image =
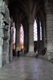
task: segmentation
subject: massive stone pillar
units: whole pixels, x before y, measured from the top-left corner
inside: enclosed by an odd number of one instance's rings
[[[2,60],[3,48],[3,38],[2,37],[4,36],[3,31],[3,27],[0,23],[0,68],[2,67]],[[2,14],[0,12],[0,21],[1,23],[2,18]]]
[[[29,52],[34,52],[34,38],[33,35],[34,37],[33,30],[33,21],[31,19],[29,22]]]
[[[2,65],[3,61],[3,39],[4,35],[3,31],[4,25],[3,19],[4,17],[2,13],[6,14],[5,13],[5,12],[3,0],[0,0],[0,68],[1,68],[3,64]]]
[[[52,0],[47,0],[46,5],[46,21],[47,33],[47,57],[49,60],[53,58],[53,9],[51,8],[53,8],[52,4]]]
[[[13,32],[12,23],[11,24],[10,35],[10,45],[9,48],[10,46],[9,56],[11,62],[13,59]],[[12,22],[12,20],[10,21]]]
[[[10,34],[10,18],[8,6],[5,4],[5,13],[4,20],[5,18],[4,24],[5,22],[4,31],[4,40],[5,46],[4,44],[5,50],[4,49],[5,52],[5,57],[6,63],[9,63],[9,46]]]
[[[9,63],[9,46],[10,32],[10,23],[8,22],[10,22],[9,18],[10,19],[9,15],[9,11],[7,5],[5,4],[6,3],[1,0],[0,1],[0,67],[2,67],[2,65],[6,64],[4,63]]]
[[[46,45],[47,41],[46,37],[47,38],[46,26],[46,24],[44,20],[42,23],[42,34],[43,44],[43,48],[44,48],[48,47]]]
[[[38,42],[37,46],[38,44],[38,54],[40,51],[40,27],[39,18],[37,18],[37,34],[38,32],[37,36],[38,34],[38,39],[37,44]]]
[[[34,21],[30,16],[29,23],[29,53],[27,53],[31,56],[35,55],[34,54]]]
[[[20,49],[20,24],[18,24],[20,23],[16,24],[16,51]]]
[[[24,32],[24,53],[25,55],[28,51],[28,47],[29,43],[28,45],[29,39],[28,41],[29,37],[28,39],[29,35],[29,31],[26,25]]]

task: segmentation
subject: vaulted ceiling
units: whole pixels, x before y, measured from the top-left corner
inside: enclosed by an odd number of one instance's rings
[[[44,5],[44,3],[45,5],[44,0],[9,0],[9,5],[10,15],[14,18],[12,19],[17,20],[17,16],[20,22],[21,21],[24,19],[28,19],[30,15],[35,17],[35,15],[38,15],[39,17],[40,13],[42,15],[43,14],[44,16],[45,12],[44,7],[45,9]]]

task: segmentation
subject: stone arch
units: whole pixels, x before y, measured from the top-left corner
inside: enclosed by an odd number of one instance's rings
[[[27,29],[27,27],[29,28],[29,21],[32,18],[32,20],[35,18],[36,15],[37,17],[42,18],[42,20],[44,20],[43,18],[44,18],[43,8],[44,9],[44,1],[43,0],[41,0],[37,2],[37,1],[34,0],[29,0],[27,1],[27,0],[23,0],[21,1],[21,0],[19,0],[17,1],[17,0],[14,1],[14,0],[13,1],[9,6],[11,7],[11,10],[13,10],[14,13],[12,13],[15,18],[15,22],[18,17],[18,24],[19,22],[23,23],[24,25],[26,25],[26,22],[28,25],[26,26],[26,29],[25,26],[24,26],[24,32],[26,34],[27,33],[27,30],[29,31],[29,29]],[[15,8],[15,10],[13,9],[12,8]],[[25,45],[27,42],[25,42]],[[41,4],[43,2],[43,4]],[[39,15],[38,13],[40,13]],[[29,38],[27,38],[29,40]],[[26,18],[26,21],[25,21]],[[12,4],[14,4],[12,5]],[[43,14],[41,15],[41,14]],[[16,16],[16,17],[15,16]],[[33,21],[32,21],[33,22]],[[16,22],[17,23],[17,22]],[[25,24],[24,23],[25,23]],[[33,26],[33,25],[32,26]],[[29,33],[29,32],[28,32]],[[28,46],[28,45],[27,46]]]
[[[28,51],[28,47],[29,49],[28,45],[29,47],[29,25],[27,19],[28,18],[24,18],[22,21],[22,22],[24,29],[24,53],[27,53]]]
[[[42,40],[43,39],[41,43],[40,40],[40,39],[39,39],[38,44],[39,54],[41,50],[45,48],[45,40],[46,34],[45,36],[46,30],[46,25],[45,27],[46,23],[45,22],[46,18],[45,11],[43,13],[43,9],[42,11],[40,7],[39,11],[38,9],[36,13],[35,12],[35,17],[39,18],[38,19],[38,24],[37,22],[38,26],[40,27],[39,22],[40,21],[41,21],[42,29],[42,38],[43,36]],[[40,31],[39,32],[40,28],[39,28],[39,31],[38,29],[39,33],[38,31],[38,37],[40,38],[40,34],[39,36]],[[42,47],[39,46],[43,45],[42,46]]]

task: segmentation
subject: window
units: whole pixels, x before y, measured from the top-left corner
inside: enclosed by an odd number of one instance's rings
[[[20,30],[20,48],[23,49],[24,47],[24,34],[23,25],[21,23]]]
[[[40,40],[42,40],[42,30],[41,21],[40,24]]]
[[[34,22],[34,41],[35,41],[39,40],[37,38],[37,23],[35,19]]]

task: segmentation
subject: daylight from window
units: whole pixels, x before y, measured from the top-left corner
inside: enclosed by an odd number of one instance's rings
[[[42,30],[41,21],[40,24],[40,40],[42,40]]]
[[[34,41],[37,41],[37,23],[35,18],[34,23]]]
[[[20,30],[20,49],[23,49],[24,47],[24,34],[23,25],[21,23]]]

